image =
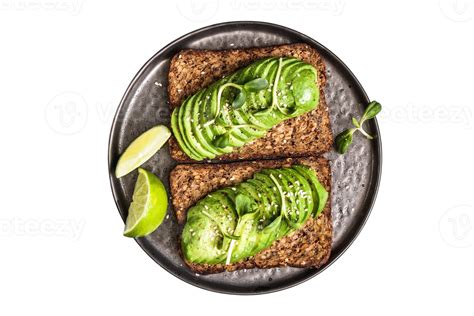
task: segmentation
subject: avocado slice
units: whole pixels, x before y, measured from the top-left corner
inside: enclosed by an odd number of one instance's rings
[[[187,147],[185,144],[183,139],[182,139],[180,131],[178,127],[178,116],[179,108],[175,108],[172,113],[171,116],[171,126],[173,131],[177,131],[178,132],[174,132],[175,139],[176,139],[180,147],[186,154],[187,155],[193,159],[197,160],[198,158],[195,157]]]
[[[194,150],[188,146],[188,144],[184,137],[183,130],[181,127],[179,116],[179,112],[181,111],[183,107],[178,107],[180,108],[175,108],[172,114],[171,119],[171,125],[174,132],[174,135],[180,146],[183,151],[191,158],[195,160],[201,160],[202,158],[196,154]]]
[[[329,195],[326,190],[319,181],[315,172],[311,169],[306,166],[300,165],[296,165],[292,167],[303,175],[306,176],[309,181],[311,186],[313,187],[312,192],[316,193],[317,199],[316,197],[317,204],[315,201],[315,206],[313,212],[313,216],[316,217],[321,213],[325,206],[327,202]]]
[[[198,214],[202,214],[201,207],[196,206],[189,210],[187,218],[187,223],[183,229],[181,237],[182,242],[181,242],[183,254],[187,261],[198,263],[208,263],[213,264],[221,262],[223,254],[225,256],[225,251],[222,247],[223,236],[218,233],[218,227],[213,221],[206,217]]]
[[[273,221],[278,217],[282,216],[272,216],[272,202],[271,198],[273,195],[273,191],[267,187],[266,183],[260,181],[256,179],[252,179],[247,181],[252,184],[256,189],[258,193],[258,198],[260,203],[259,208],[260,211],[257,229],[258,234],[257,234],[254,245],[251,251],[253,253],[257,253],[263,249],[269,246],[274,239],[269,239],[275,236],[277,227],[273,226],[278,225]],[[272,228],[267,228],[267,227],[273,224]]]
[[[237,221],[237,217],[231,201],[224,192],[218,191],[206,197],[189,210],[187,218],[187,223],[183,229],[182,246],[184,255],[187,260],[194,262],[218,263],[225,260],[230,242],[230,240],[225,234],[229,235],[234,231]],[[203,229],[207,230],[204,233]]]
[[[191,138],[198,142],[199,146],[195,146],[196,151],[204,157],[213,158],[220,153],[216,151],[213,146],[210,146],[204,138],[200,129],[199,118],[199,107],[194,105],[192,106],[187,106],[184,115],[185,119],[183,123],[185,131],[189,131],[189,135],[193,135],[187,138],[191,139]],[[196,102],[205,94],[206,90],[201,90],[194,99],[190,100],[190,102]]]
[[[311,215],[312,211],[314,207],[313,199],[312,190],[307,180],[302,176],[298,172],[292,168],[286,168],[282,171],[287,174],[287,176],[291,178],[292,183],[290,189],[292,192],[295,199],[295,203],[299,213],[299,221],[303,224]]]
[[[197,141],[192,134],[189,128],[185,124],[186,121],[189,121],[189,118],[185,117],[185,113],[192,105],[193,100],[196,98],[196,95],[193,95],[184,102],[182,106],[179,107],[178,118],[178,126],[184,144],[188,149],[196,158],[196,160],[203,160],[205,156],[197,149],[201,146]]]
[[[232,103],[238,92],[230,89],[235,89],[237,88],[231,87],[224,89],[221,97],[221,108],[223,121],[226,125],[230,126],[237,125],[235,111],[232,107]],[[242,128],[233,128],[230,133],[232,141],[231,145],[234,146],[239,147],[244,145],[249,139],[249,135],[245,133]],[[239,74],[240,73],[235,73],[227,79],[232,83]],[[215,101],[217,105],[217,92],[216,97]]]
[[[197,104],[196,106],[199,107],[199,114],[200,118],[199,121],[202,131],[203,136],[208,144],[221,154],[229,153],[232,151],[232,147],[230,146],[223,148],[217,147],[212,144],[212,142],[216,136],[224,133],[225,129],[215,124],[205,124],[214,118],[215,113],[212,108],[213,101],[217,96],[217,90],[213,84],[212,86],[207,89],[205,94],[203,94],[199,100],[196,100]]]
[[[312,109],[316,108],[319,103],[319,87],[313,84],[316,80],[318,74],[311,69],[306,69],[301,71],[300,75],[293,79],[291,86],[292,87],[291,91],[293,96],[294,101],[294,105],[295,111],[291,115],[292,118],[306,112],[308,109]]]

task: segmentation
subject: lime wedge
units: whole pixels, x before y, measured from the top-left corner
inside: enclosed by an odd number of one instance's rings
[[[143,133],[132,142],[121,156],[117,164],[115,172],[116,177],[119,178],[129,173],[141,165],[153,156],[166,142],[169,138],[171,134],[170,130],[165,125],[159,125],[150,129]]]
[[[140,168],[138,170],[138,177],[135,185],[132,202],[129,208],[125,226],[124,235],[128,237],[141,237],[149,234],[155,230],[162,222],[167,212],[168,200],[166,189],[160,179],[152,173]]]

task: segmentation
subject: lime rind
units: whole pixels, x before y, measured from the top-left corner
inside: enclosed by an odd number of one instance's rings
[[[134,191],[132,203],[129,208],[129,213],[126,222],[124,233],[125,236],[130,237],[141,237],[149,234],[155,230],[162,222],[166,215],[168,203],[168,197],[164,185],[154,174],[139,167],[138,171],[139,173]]]
[[[139,136],[131,143],[120,157],[117,164],[115,172],[116,177],[119,178],[126,175],[137,168],[148,160],[165,144],[171,135],[170,129],[163,125],[158,125],[146,131]]]

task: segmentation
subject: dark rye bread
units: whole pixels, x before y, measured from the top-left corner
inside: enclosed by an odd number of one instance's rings
[[[184,99],[221,78],[258,59],[273,56],[291,56],[302,60],[316,67],[319,75],[317,80],[320,88],[320,102],[317,109],[293,119],[286,120],[273,128],[263,137],[235,150],[231,153],[217,157],[213,160],[220,161],[250,160],[266,158],[298,157],[321,154],[330,150],[333,141],[328,110],[324,95],[324,87],[326,83],[324,62],[316,50],[307,44],[290,44],[278,46],[259,48],[214,51],[210,50],[185,50],[180,52],[173,57],[170,66],[168,77],[168,91],[171,110],[180,105]],[[193,162],[181,149],[173,136],[170,141],[170,151],[172,158],[180,162]]]
[[[186,211],[205,195],[220,188],[239,183],[251,177],[255,173],[264,168],[275,168],[300,164],[308,166],[317,172],[319,180],[330,194],[331,188],[331,173],[328,161],[320,157],[309,157],[307,158],[292,158],[276,160],[266,160],[246,162],[239,162],[224,164],[207,164],[177,165],[170,175],[171,197],[178,221],[182,225],[186,222]],[[331,250],[332,238],[332,228],[330,204],[330,198],[323,211],[316,219],[310,218],[302,228],[273,243],[271,247],[244,261],[226,266],[222,264],[215,265],[186,263],[194,272],[202,274],[216,273],[241,269],[281,267],[285,266],[318,268],[328,261]]]

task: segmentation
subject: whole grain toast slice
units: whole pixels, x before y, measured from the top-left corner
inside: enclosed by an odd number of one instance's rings
[[[185,164],[176,166],[170,175],[170,184],[172,201],[178,221],[181,225],[185,223],[187,210],[199,200],[209,193],[220,188],[236,184],[251,178],[253,174],[265,168],[276,168],[290,166],[294,164],[303,164],[316,171],[320,182],[330,194],[331,188],[331,173],[329,163],[325,158],[317,157],[309,157],[307,158],[292,158],[276,160],[266,160],[220,164]],[[219,264],[214,265],[186,263],[194,272],[202,274],[216,273],[241,269],[282,267],[286,266],[319,268],[326,263],[330,256],[332,241],[332,228],[330,202],[330,198],[325,208],[317,218],[310,218],[302,228],[274,242],[271,246],[245,261],[229,265]]]
[[[333,141],[328,108],[324,95],[324,87],[326,83],[325,70],[325,65],[317,50],[306,44],[288,44],[286,45],[260,48],[225,50],[216,51],[212,50],[196,50],[190,49],[181,51],[172,58],[168,75],[168,91],[171,110],[178,106],[189,96],[219,79],[259,59],[267,57],[292,56],[300,59],[316,67],[319,75],[317,79],[320,89],[320,102],[316,109],[299,117],[287,120],[274,127],[263,137],[234,150],[232,153],[219,156],[213,160],[218,161],[252,160],[265,158],[298,157],[321,154],[330,150]],[[169,147],[172,158],[180,162],[193,162],[181,149],[176,140],[172,136]]]

